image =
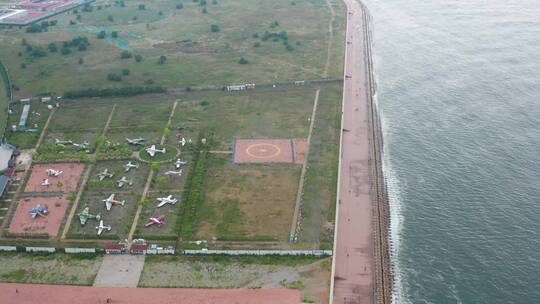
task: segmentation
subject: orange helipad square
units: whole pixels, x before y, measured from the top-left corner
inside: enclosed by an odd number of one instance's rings
[[[294,145],[292,139],[238,139],[235,143],[235,148],[233,158],[235,163],[294,163]]]
[[[65,196],[37,197],[23,197],[19,202],[14,216],[9,227],[9,233],[47,234],[51,236],[56,236],[62,222],[69,203]],[[31,213],[33,207],[34,208],[39,206],[47,208],[48,211],[45,217],[37,215],[34,219]]]

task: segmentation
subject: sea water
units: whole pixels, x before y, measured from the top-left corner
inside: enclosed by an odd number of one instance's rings
[[[428,0],[364,0],[372,17],[374,67],[377,84],[377,101],[382,119],[384,142],[384,169],[388,184],[391,209],[392,262],[395,268],[394,303],[540,303],[540,0]]]

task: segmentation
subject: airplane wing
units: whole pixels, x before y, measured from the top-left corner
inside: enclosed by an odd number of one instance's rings
[[[97,234],[100,235],[101,235],[102,231],[103,233],[103,228],[104,227],[100,226],[99,225]]]
[[[158,208],[163,206],[168,203],[167,202],[166,200],[162,200],[164,201],[160,201],[159,205],[158,203]]]

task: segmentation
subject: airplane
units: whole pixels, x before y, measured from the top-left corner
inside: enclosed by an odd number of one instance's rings
[[[97,226],[96,225],[97,235],[101,235],[103,231],[111,231],[111,226],[105,226],[103,220],[100,220],[100,222],[99,226]]]
[[[138,138],[132,139],[126,138],[126,139],[128,143],[128,144],[135,145],[141,145],[147,140],[144,138]]]
[[[166,204],[173,204],[173,205],[177,203],[178,199],[175,198],[171,195],[170,195],[167,197],[157,198],[157,199],[160,203],[158,204],[158,208],[164,206]]]
[[[52,169],[47,169],[46,171],[48,176],[50,176],[57,177],[63,173],[63,171]]]
[[[104,180],[106,178],[112,178],[114,175],[115,174],[111,172],[110,173],[106,167],[103,172],[98,173],[98,177],[100,181]]]
[[[85,225],[88,219],[95,219],[98,221],[102,220],[101,219],[101,214],[95,214],[97,215],[90,214],[89,209],[89,207],[86,207],[83,211],[77,214],[78,218],[79,217],[81,225]]]
[[[125,172],[129,172],[131,168],[137,168],[135,169],[139,168],[139,164],[135,163],[134,165],[130,160],[128,163],[124,165],[125,171]]]
[[[165,224],[165,216],[163,215],[161,215],[157,217],[151,217],[145,225],[145,227],[148,227],[154,225],[158,225],[158,227],[160,227]]]
[[[48,186],[50,185],[49,180],[50,179],[44,179],[42,183],[40,184],[43,186],[49,187]]]
[[[178,171],[167,171],[163,174],[168,175],[176,175],[181,176],[183,172],[183,170],[181,169]]]
[[[87,149],[89,146],[89,142],[87,141],[85,141],[79,144],[77,143],[73,143],[72,142],[73,146],[77,147],[81,149]]]
[[[111,209],[112,205],[120,205],[124,206],[126,200],[120,201],[114,199],[115,195],[113,192],[108,198],[101,200],[105,203],[107,211],[108,211]]]
[[[160,150],[161,149],[157,149],[155,145],[150,146],[152,147],[146,149],[147,153],[152,157],[154,157],[155,156],[157,152],[162,153],[166,153],[166,149],[164,148]]]
[[[181,166],[187,164],[187,162],[186,161],[182,161],[179,157],[179,159],[177,159],[175,163],[175,167],[178,169],[180,169]]]
[[[125,185],[123,184],[127,184],[131,186],[133,184],[132,181],[126,180],[128,179],[124,176],[121,176],[123,177],[119,180],[117,180],[117,184],[118,188],[121,188]]]
[[[186,142],[186,140],[187,139],[183,138],[179,141],[179,143],[182,147],[185,146]]]
[[[55,144],[58,145],[69,145],[73,144],[73,141],[69,140],[63,140],[55,139]]]
[[[39,203],[38,205],[30,210],[30,212],[32,219],[34,219],[39,216],[46,218],[49,212],[48,207],[41,207],[41,206]]]

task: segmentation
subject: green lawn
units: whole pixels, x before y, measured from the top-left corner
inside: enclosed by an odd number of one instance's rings
[[[189,1],[183,2],[184,8],[180,10],[175,9],[176,3],[158,0],[145,1],[146,11],[137,10],[138,3],[128,1],[125,8],[111,7],[89,13],[78,11],[82,18],[73,25],[69,21],[75,21],[76,15],[72,13],[65,13],[52,18],[59,20],[59,24],[42,33],[30,34],[15,27],[0,29],[0,39],[2,43],[0,58],[8,64],[14,82],[20,89],[17,95],[53,92],[60,94],[67,90],[94,87],[141,85],[151,82],[169,87],[180,87],[211,84],[220,85],[235,83],[266,83],[274,81],[316,79],[323,78],[328,48],[328,25],[331,15],[325,0],[300,0],[292,2],[288,0],[265,1],[259,0],[218,1],[217,6],[208,2],[207,13],[203,13],[200,4]],[[331,0],[337,15],[333,23],[334,35],[329,77],[340,77],[341,73],[345,16],[344,5],[339,0]],[[71,54],[62,55],[60,51],[53,53],[47,52],[46,57],[34,58],[21,43],[23,38],[33,47],[40,46],[46,49],[50,42],[55,42],[61,49],[61,43],[77,36],[86,36],[91,44],[86,51],[80,51],[74,48]],[[122,77],[122,81],[109,81],[106,76],[110,73],[121,74],[123,69],[130,69],[129,75]],[[135,62],[134,58],[120,59],[120,53],[124,50],[143,56],[142,62]],[[107,39],[97,39],[97,32],[107,31]],[[285,39],[271,35],[272,33],[288,32]],[[166,64],[158,64],[159,56],[166,56]],[[111,31],[119,31],[119,38],[111,38]],[[241,57],[248,59],[249,64],[238,64]],[[211,25],[219,26],[219,32],[211,32]],[[262,38],[267,30],[270,34],[269,39]],[[102,5],[104,1],[97,1],[93,6]]]
[[[48,284],[87,285],[92,285],[102,260],[102,256],[86,256],[82,257],[77,255],[57,254],[46,255],[38,254],[14,253],[0,253],[0,282],[19,283]]]

